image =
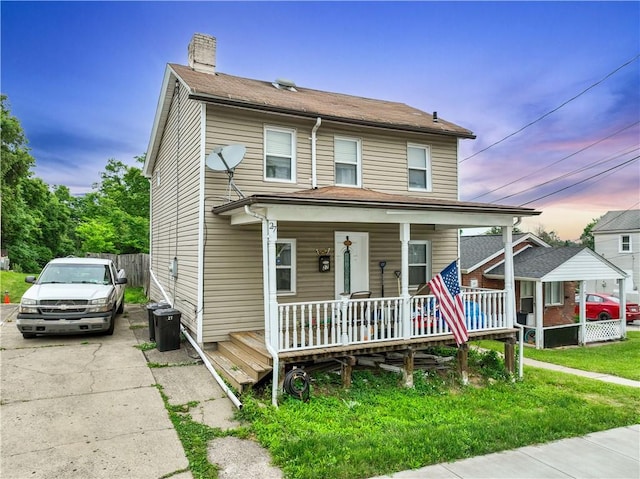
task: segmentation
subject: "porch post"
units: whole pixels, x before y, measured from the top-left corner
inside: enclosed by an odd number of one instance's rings
[[[586,344],[586,304],[585,300],[586,296],[585,291],[586,291],[587,283],[584,279],[580,283],[579,303],[579,319],[580,323],[579,332],[579,344],[584,345]]]
[[[621,337],[626,339],[626,301],[625,278],[618,279],[619,297],[619,306],[621,326]]]
[[[505,306],[506,310],[506,326],[513,329],[516,306],[515,308],[515,289],[514,270],[513,255],[512,234],[513,226],[502,227],[502,231],[504,250],[505,286],[506,298],[506,302]]]
[[[542,281],[535,281],[535,287],[536,287],[534,300],[535,306],[535,323],[536,327],[535,332],[535,341],[536,349],[544,349],[544,340],[543,336],[544,332],[543,327],[544,302],[543,291],[543,285]]]
[[[279,349],[278,342],[278,312],[277,293],[276,270],[276,244],[278,236],[277,231],[277,221],[269,219],[266,223],[267,227],[268,271],[267,270],[268,305],[268,320],[265,326],[265,333],[267,336],[267,340],[272,347],[277,350]]]
[[[402,307],[401,311],[402,331],[403,336],[405,339],[409,339],[411,335],[410,308],[409,281],[409,267],[408,248],[410,237],[410,223],[400,223],[400,230],[401,252],[401,287]]]

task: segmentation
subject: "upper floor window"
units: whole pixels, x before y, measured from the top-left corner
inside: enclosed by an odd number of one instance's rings
[[[544,302],[545,306],[560,305],[564,303],[564,282],[545,282],[544,285]]]
[[[430,276],[427,276],[431,269],[430,262],[430,245],[429,241],[410,241],[408,247],[409,245],[409,287],[418,287],[421,283],[426,283]]]
[[[335,174],[335,181],[336,185],[349,186],[361,186],[361,143],[359,139],[345,138],[335,137],[334,142]]]
[[[265,179],[269,180],[291,182],[295,182],[296,174],[296,159],[295,155],[296,135],[295,130],[291,129],[272,127],[265,127],[264,133],[265,171]]]
[[[620,238],[620,252],[632,252],[632,247],[631,236],[629,235],[621,235]]]
[[[296,293],[296,241],[293,239],[279,239],[276,244],[276,277],[277,293]]]
[[[421,145],[407,144],[407,160],[408,168],[409,190],[431,191],[431,168],[430,147]]]

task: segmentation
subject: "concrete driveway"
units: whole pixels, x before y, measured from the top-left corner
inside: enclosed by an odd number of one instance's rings
[[[1,443],[0,462],[0,476],[8,478],[159,478],[181,471],[172,477],[191,478],[183,448],[171,423],[143,352],[134,347],[138,342],[127,318],[119,315],[113,336],[89,336],[41,337],[24,341],[12,320],[17,306],[3,304],[0,331],[0,383],[1,387],[0,418]]]

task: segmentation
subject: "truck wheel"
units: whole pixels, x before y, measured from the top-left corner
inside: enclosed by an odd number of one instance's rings
[[[117,314],[122,314],[124,311],[124,306],[125,308],[124,302],[124,298],[122,302],[120,305],[117,310]]]
[[[112,314],[109,328],[105,331],[105,334],[108,335],[113,335],[115,324],[116,318],[116,314],[114,309],[114,314]]]
[[[24,333],[23,331],[22,335],[24,339],[32,339],[36,337],[36,334],[32,333]]]

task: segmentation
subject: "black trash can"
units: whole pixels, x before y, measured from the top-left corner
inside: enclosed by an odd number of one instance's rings
[[[149,339],[151,342],[155,342],[155,330],[154,319],[153,314],[155,310],[160,309],[165,309],[171,307],[168,302],[163,301],[156,303],[150,303],[146,306],[148,313],[148,317]]]
[[[153,311],[154,320],[156,349],[160,352],[180,349],[180,325],[181,313],[179,310],[171,308],[161,308]]]

